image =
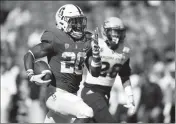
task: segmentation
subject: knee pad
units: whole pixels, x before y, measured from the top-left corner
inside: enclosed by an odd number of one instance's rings
[[[87,107],[87,109],[85,109],[85,114],[88,118],[92,118],[94,115],[93,109],[91,107]]]
[[[50,97],[49,95],[49,97],[46,101],[46,105],[48,109],[49,108],[51,110],[55,111],[55,105],[54,107],[55,103],[55,97],[53,93]]]
[[[87,105],[83,108],[84,107],[80,107],[79,111],[77,115],[77,118],[92,118],[94,115],[93,109]]]

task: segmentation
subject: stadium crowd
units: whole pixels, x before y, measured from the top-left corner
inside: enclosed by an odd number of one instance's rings
[[[99,1],[89,1],[85,2],[77,1],[8,1],[1,1],[1,49],[1,122],[19,123],[23,123],[27,122],[32,123],[42,123],[45,117],[47,110],[45,103],[45,95],[46,87],[42,87],[35,84],[30,83],[27,79],[26,73],[24,69],[23,58],[25,52],[34,45],[40,42],[40,38],[43,30],[55,24],[54,19],[54,15],[59,7],[67,3],[72,3],[81,7],[87,17],[88,21],[88,29],[93,31],[96,26],[100,27],[106,17],[117,16],[123,20],[127,27],[126,39],[133,49],[131,55],[131,62],[132,74],[130,78],[132,84],[135,100],[135,104],[136,110],[135,114],[130,114],[127,108],[122,107],[125,102],[125,95],[119,78],[117,78],[114,86],[111,91],[110,106],[109,110],[114,117],[120,122],[130,122],[163,123],[175,122],[175,41],[175,1],[151,1],[146,0],[142,1],[121,1],[117,2]],[[47,61],[44,57],[42,60]]]

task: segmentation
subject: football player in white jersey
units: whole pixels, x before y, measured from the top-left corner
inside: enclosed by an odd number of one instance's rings
[[[134,110],[134,101],[133,96],[132,89],[129,77],[131,71],[129,63],[130,63],[130,47],[126,44],[125,39],[125,27],[121,19],[120,19],[116,17],[110,17],[104,21],[104,25],[102,26],[102,30],[103,38],[98,40],[98,42],[100,49],[100,55],[102,63],[101,72],[100,76],[98,77],[94,77],[88,72],[84,83],[84,87],[81,93],[81,96],[86,103],[92,108],[94,112],[94,116],[93,121],[99,123],[117,123],[116,119],[113,118],[108,109],[109,107],[108,103],[109,103],[110,92],[113,85],[118,74],[121,78],[123,87],[128,97],[127,101],[127,105],[123,105],[126,107],[132,109],[130,110]]]

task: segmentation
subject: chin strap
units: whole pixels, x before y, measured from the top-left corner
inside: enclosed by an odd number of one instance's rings
[[[75,39],[81,39],[83,37],[83,33],[72,31],[70,33],[71,37],[73,37]]]

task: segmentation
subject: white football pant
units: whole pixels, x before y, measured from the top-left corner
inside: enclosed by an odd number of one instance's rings
[[[47,90],[47,94],[48,94],[46,101],[46,106],[53,112],[59,115],[61,114],[65,116],[80,118],[92,118],[93,116],[93,111],[91,107],[90,107],[85,103],[84,103],[82,99],[74,94],[68,92],[59,88],[54,87],[51,85],[50,85]]]

